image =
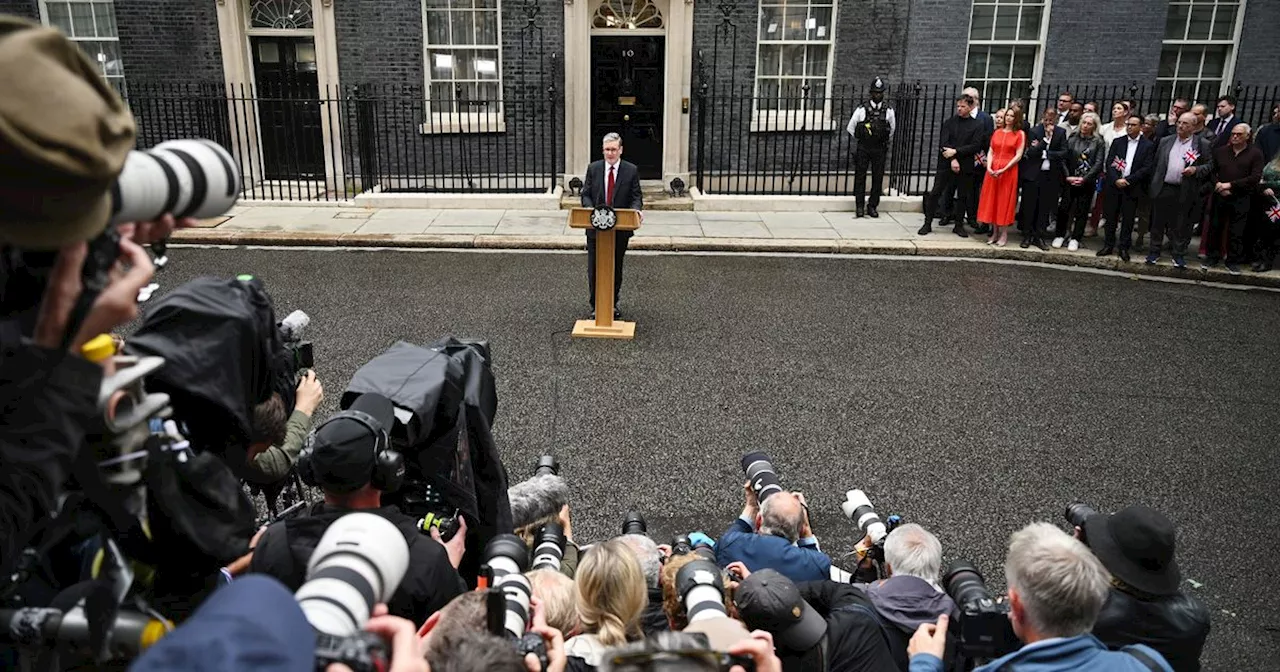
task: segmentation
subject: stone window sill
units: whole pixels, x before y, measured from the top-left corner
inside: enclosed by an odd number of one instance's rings
[[[419,126],[419,133],[425,135],[460,134],[497,134],[506,132],[505,119],[501,114],[435,114],[430,116],[428,122]]]
[[[839,124],[821,109],[809,112],[757,112],[753,114],[749,130],[753,133],[768,133],[791,132],[799,133],[828,132],[836,129]]]

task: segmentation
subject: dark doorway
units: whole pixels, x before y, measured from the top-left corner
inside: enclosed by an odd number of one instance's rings
[[[592,36],[591,93],[592,97],[591,138],[593,160],[603,158],[600,150],[602,137],[609,132],[617,132],[623,139],[624,159],[636,164],[641,179],[662,179],[662,143],[664,92],[664,36]]]
[[[312,37],[254,36],[251,40],[258,106],[264,177],[268,179],[306,179],[324,175],[324,157],[315,45]]]

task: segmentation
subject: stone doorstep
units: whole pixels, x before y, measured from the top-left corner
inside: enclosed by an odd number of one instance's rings
[[[1136,275],[1166,277],[1247,286],[1256,286],[1280,289],[1280,272],[1274,271],[1264,274],[1246,272],[1234,277],[1219,267],[1207,273],[1194,268],[1181,272],[1166,262],[1151,267],[1136,261],[1126,265],[1114,256],[1099,258],[1093,255],[1040,251],[1016,246],[1001,248],[967,245],[959,241],[906,240],[713,238],[666,236],[634,237],[629,247],[636,250],[677,251],[847,254],[1004,259],[1109,270]],[[321,246],[464,249],[513,249],[583,250],[582,238],[577,235],[425,234],[300,233],[244,230],[184,229],[174,233],[173,242],[181,244],[241,245],[262,245],[286,247]]]

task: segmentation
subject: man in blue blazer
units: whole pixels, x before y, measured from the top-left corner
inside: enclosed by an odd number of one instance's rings
[[[617,133],[610,133],[604,136],[602,143],[603,160],[597,160],[589,165],[581,195],[581,205],[590,209],[603,204],[614,208],[643,210],[643,197],[637,166],[622,159],[622,139]],[[621,313],[617,306],[622,284],[624,257],[633,231],[617,231],[615,240],[614,319],[621,319]],[[592,309],[590,319],[595,319],[596,232],[594,228],[586,228],[588,260],[589,301]]]
[[[1131,115],[1125,122],[1126,135],[1117,138],[1112,142],[1105,164],[1105,177],[1102,195],[1106,220],[1104,246],[1098,251],[1097,256],[1107,256],[1113,253],[1117,245],[1116,230],[1118,221],[1120,226],[1119,255],[1124,262],[1130,261],[1131,236],[1137,207],[1150,180],[1155,163],[1155,145],[1141,134],[1141,119]]]
[[[803,500],[798,494],[784,491],[774,492],[758,503],[750,482],[744,486],[746,501],[742,514],[721,536],[715,548],[717,564],[723,568],[734,562],[741,562],[751,573],[763,569],[772,569],[797,582],[826,580],[830,578],[831,558],[821,551],[809,525],[808,512]]]

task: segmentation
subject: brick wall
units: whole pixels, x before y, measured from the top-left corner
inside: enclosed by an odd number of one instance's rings
[[[1280,0],[1247,0],[1245,17],[1238,49],[1235,71],[1235,79],[1247,85],[1280,85],[1280,69],[1276,66],[1280,61],[1280,47],[1277,46],[1276,27],[1280,25]]]
[[[14,15],[30,19],[35,21],[39,21],[39,12],[36,0],[0,0],[0,14],[7,14]]]
[[[1167,0],[1132,0],[1120,3],[1099,3],[1094,0],[1053,0],[1049,20],[1041,82],[1072,82],[1078,84],[1128,84],[1133,79],[1140,85],[1154,83],[1158,67],[1168,5]]]
[[[925,83],[957,83],[963,80],[967,53],[969,24],[972,4],[971,0],[912,0],[907,20],[905,77],[910,80],[919,80]]]
[[[114,0],[121,49],[127,82],[220,82],[224,79],[215,3],[211,2],[194,2],[190,0]]]

